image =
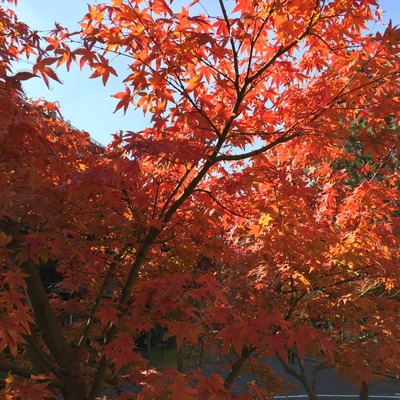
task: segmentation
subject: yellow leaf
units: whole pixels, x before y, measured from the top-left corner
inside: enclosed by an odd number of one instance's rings
[[[265,214],[259,219],[259,223],[263,228],[267,228],[268,227],[271,220],[273,219],[270,214]]]

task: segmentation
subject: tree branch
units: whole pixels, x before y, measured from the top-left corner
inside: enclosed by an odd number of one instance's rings
[[[271,149],[279,144],[287,142],[301,135],[297,133],[287,136],[283,136],[258,149],[245,153],[234,155],[221,155],[216,158],[216,162],[225,161],[235,161],[247,159],[258,155],[262,154]]]
[[[284,368],[285,372],[293,376],[300,381],[301,381],[302,377],[297,371],[289,366],[288,362],[285,361],[278,352],[275,352],[275,355],[280,362],[281,364]]]
[[[225,23],[229,33],[229,39],[231,47],[233,57],[233,61],[235,73],[235,81],[234,83],[237,94],[239,91],[239,75],[240,77],[239,68],[238,56],[237,51],[235,45],[234,39],[232,35],[232,26],[231,26],[223,0],[219,0],[220,7],[224,18]]]
[[[36,375],[35,372],[29,369],[16,366],[12,364],[1,362],[0,363],[0,370],[6,372],[25,378],[30,379],[32,379],[32,375]],[[61,379],[51,380],[51,378],[49,378],[49,386],[60,389],[64,389],[65,381]]]
[[[248,219],[250,218],[245,216],[237,213],[225,206],[208,190],[202,189],[195,189],[194,192],[200,192],[205,193],[220,207],[224,210],[235,216],[246,219]]]
[[[33,334],[30,335],[24,335],[24,339],[26,340],[27,344],[27,346],[30,346],[31,350],[37,355],[38,359],[42,366],[59,378],[63,378],[60,372],[50,361],[46,355],[40,347],[38,342],[36,338]],[[30,360],[34,368],[36,368],[35,367],[32,360]]]
[[[84,332],[81,337],[78,344],[77,353],[78,357],[81,354],[85,344],[95,320],[94,315],[100,307],[104,294],[112,276],[111,270],[109,269],[100,289],[95,302],[89,315],[90,315],[85,328]]]
[[[265,64],[256,72],[246,80],[246,83],[249,84],[251,83],[264,73],[280,56],[284,54],[290,50],[300,42],[310,31],[317,22],[319,18],[314,20],[315,13],[313,13],[311,17],[307,27],[301,35],[300,35],[294,40],[285,46],[281,45],[278,51],[271,57],[269,61]]]
[[[242,368],[244,364],[249,357],[256,348],[255,347],[251,348],[246,347],[248,346],[243,346],[241,355],[236,361],[233,365],[227,377],[224,382],[224,385],[225,389],[229,390],[231,386],[236,379]]]

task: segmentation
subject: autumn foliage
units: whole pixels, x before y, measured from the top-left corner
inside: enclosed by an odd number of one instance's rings
[[[376,0],[221,0],[209,9],[198,1],[181,6],[172,1],[113,0],[105,4],[89,6],[78,33],[57,25],[45,39],[17,20],[13,11],[0,7],[0,179],[1,185],[0,366],[5,381],[0,393],[8,399],[55,398],[61,392],[65,400],[105,398],[182,399],[267,398],[284,388],[264,361],[275,356],[288,368],[287,349],[291,349],[301,366],[305,354],[313,355],[359,384],[379,379],[387,373],[400,374],[399,231],[399,52],[400,30],[391,24],[373,34],[366,27],[380,16]],[[104,149],[91,144],[89,136],[64,123],[55,104],[25,100],[20,82],[29,79],[57,80],[56,68],[91,68],[93,78],[100,78],[105,86],[111,74],[122,80],[114,111],[128,113],[137,108],[152,116],[148,129],[114,134],[114,140]],[[176,338],[178,349],[200,348],[227,361],[227,375],[206,377],[201,369],[156,371],[136,350],[138,337],[157,325]],[[23,56],[34,62],[32,73],[13,74],[11,65]],[[244,390],[234,387],[239,371],[249,371],[258,378]],[[52,285],[43,277],[56,268],[58,285]],[[115,63],[121,59],[129,66],[118,69]]]

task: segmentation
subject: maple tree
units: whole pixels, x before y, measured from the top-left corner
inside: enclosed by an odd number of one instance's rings
[[[0,64],[1,182],[1,275],[0,370],[8,373],[3,392],[9,397],[50,398],[61,392],[65,400],[111,397],[133,398],[132,387],[141,386],[138,398],[235,398],[234,383],[240,372],[250,370],[258,379],[238,396],[242,398],[267,397],[284,388],[264,360],[276,355],[288,369],[287,350],[291,349],[301,364],[306,352],[318,357],[361,386],[389,371],[398,373],[399,302],[394,295],[399,283],[398,165],[395,160],[399,146],[398,120],[399,98],[399,29],[389,24],[383,33],[368,33],[366,23],[380,17],[376,0],[321,0],[219,1],[219,11],[212,16],[195,1],[177,10],[173,1],[116,0],[90,7],[77,33],[57,25],[42,45],[41,37],[17,20],[13,11],[1,8]],[[133,106],[151,114],[151,126],[139,132],[118,133],[105,151],[96,152],[87,135],[72,129],[61,120],[48,117],[58,110],[55,105],[24,100],[20,81],[40,76],[47,82],[58,79],[53,68],[75,64],[93,69],[92,78],[100,78],[105,85],[111,75],[119,76],[125,85],[116,95],[116,110],[128,113]],[[202,345],[222,357],[229,355],[229,373],[224,380],[218,373],[206,378],[201,371],[155,370],[135,351],[137,337],[157,324],[176,337],[178,347]],[[350,171],[336,166],[358,157],[346,149],[355,121],[360,123],[356,135],[380,178],[371,177],[368,163],[356,167],[365,178],[352,185]],[[62,278],[56,290],[49,290],[39,273],[38,265],[45,269],[55,264]],[[12,74],[11,65],[22,54],[35,60],[32,73]],[[112,65],[122,55],[130,67],[127,76]],[[66,316],[74,316],[73,324],[62,324]],[[299,380],[310,386],[300,369]],[[309,395],[315,397],[315,388],[309,387]]]

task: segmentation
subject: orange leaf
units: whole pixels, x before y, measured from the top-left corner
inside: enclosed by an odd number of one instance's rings
[[[114,111],[114,113],[118,111],[119,109],[123,107],[124,109],[124,115],[129,105],[132,101],[131,92],[128,86],[125,86],[125,91],[114,94],[113,97],[120,99]]]

